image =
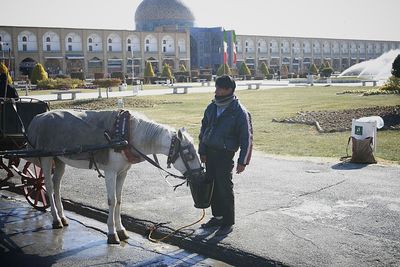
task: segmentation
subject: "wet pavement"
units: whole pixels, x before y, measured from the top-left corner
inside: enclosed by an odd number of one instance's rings
[[[120,245],[107,245],[106,240],[106,225],[97,221],[84,217],[72,212],[66,212],[70,225],[62,229],[52,230],[50,213],[37,211],[31,208],[22,197],[2,190],[0,201],[0,266],[82,266],[230,266],[224,263],[209,259],[201,255],[187,251],[174,246],[162,243],[153,243],[137,234],[130,232],[130,239]]]
[[[167,242],[237,266],[274,266],[278,265],[301,266],[400,266],[400,166],[379,164],[372,165],[352,164],[342,164],[336,159],[275,157],[255,152],[251,163],[244,173],[233,177],[236,206],[236,222],[233,232],[225,237],[215,237],[215,229],[205,233],[198,230],[199,223],[189,228],[196,232],[190,237],[183,239],[179,236],[168,239]],[[122,198],[122,211],[124,215],[124,226],[133,231],[142,233],[147,226],[156,223],[167,223],[158,230],[164,234],[195,221],[201,217],[201,210],[194,208],[189,189],[185,185],[175,191],[165,182],[161,173],[147,162],[132,166],[125,181]],[[62,183],[62,195],[71,210],[79,210],[83,214],[105,220],[107,212],[106,192],[104,180],[98,178],[95,171],[67,168]],[[166,157],[160,156],[161,165],[166,166]],[[204,222],[211,216],[208,208]],[[170,178],[172,184],[181,182]]]

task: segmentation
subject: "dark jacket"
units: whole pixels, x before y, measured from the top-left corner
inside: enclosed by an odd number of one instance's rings
[[[7,75],[3,73],[1,73],[0,76],[0,98],[19,98],[18,94],[15,88],[8,84],[7,83]],[[7,85],[7,95],[6,92],[6,83]]]
[[[240,153],[238,161],[239,164],[245,165],[249,164],[251,158],[253,137],[253,132],[251,120],[251,116],[244,106],[241,105],[237,99],[229,105],[221,115],[217,119],[217,107],[215,103],[209,104],[204,113],[199,138],[199,155],[206,155],[206,148],[208,147],[216,149],[232,151],[236,152],[240,148]]]

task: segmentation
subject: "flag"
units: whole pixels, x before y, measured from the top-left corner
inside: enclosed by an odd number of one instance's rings
[[[237,60],[237,44],[235,31],[232,31],[233,43],[233,64],[236,64]]]
[[[228,60],[228,53],[227,49],[228,49],[227,39],[227,35],[225,29],[224,32],[224,40],[223,44],[224,52],[224,64],[227,64]]]

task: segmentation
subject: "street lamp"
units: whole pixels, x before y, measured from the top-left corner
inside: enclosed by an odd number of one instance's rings
[[[134,63],[133,52],[133,48],[131,45],[131,61],[132,75],[132,86],[134,82]]]
[[[4,45],[8,45],[8,43],[0,41],[0,45],[2,53],[2,60],[5,61],[4,46]]]

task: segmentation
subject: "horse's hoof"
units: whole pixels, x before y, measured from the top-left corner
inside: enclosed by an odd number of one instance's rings
[[[65,218],[61,218],[61,222],[63,226],[69,226],[69,223],[67,219]]]
[[[54,221],[52,225],[52,228],[55,229],[59,229],[63,228],[63,224],[59,221]]]
[[[123,241],[129,239],[129,238],[128,234],[126,230],[119,230],[121,231],[117,231],[117,234],[120,240]]]
[[[120,244],[120,241],[117,234],[108,234],[108,238],[107,243],[110,244]]]

